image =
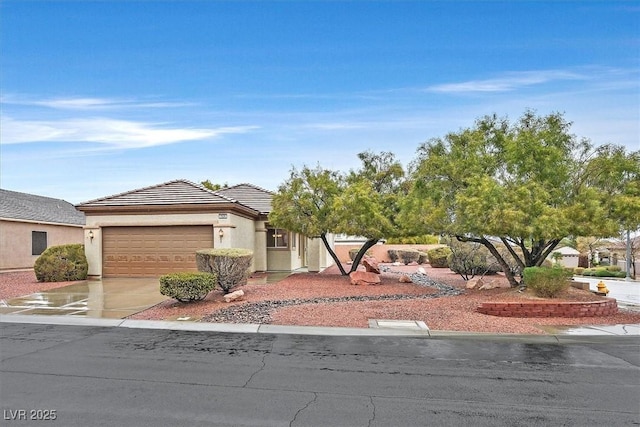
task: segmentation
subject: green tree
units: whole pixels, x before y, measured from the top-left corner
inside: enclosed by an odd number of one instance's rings
[[[366,152],[358,154],[363,168],[344,174],[319,167],[313,169],[305,166],[300,170],[293,168],[287,181],[281,185],[272,200],[272,210],[269,216],[269,222],[277,226],[312,237],[321,238],[326,248],[343,275],[348,275],[327,239],[328,233],[343,233],[363,236],[367,239],[354,259],[350,272],[354,272],[365,253],[382,238],[396,233],[397,228],[394,220],[398,212],[398,191],[403,185],[404,170],[393,154],[384,152],[379,154]]]
[[[228,183],[220,184],[215,184],[211,182],[211,181],[207,179],[207,180],[201,182],[201,185],[210,190],[214,191],[229,187]]]
[[[345,184],[343,178],[340,174],[317,165],[314,169],[306,166],[299,170],[294,167],[290,172],[289,179],[279,186],[277,193],[272,197],[272,209],[269,215],[269,222],[275,226],[305,235],[312,238],[320,238],[339,268],[342,274],[346,274],[337,256],[331,247],[326,236],[334,230],[336,222],[332,214],[335,199],[343,190]]]
[[[460,241],[475,242],[484,245],[497,260],[512,286],[520,285],[506,257],[512,257],[521,270],[527,267],[540,265],[565,236],[607,236],[616,234],[623,215],[607,203],[608,189],[619,191],[620,177],[628,173],[630,161],[619,174],[615,169],[620,164],[600,160],[607,157],[608,149],[594,149],[587,140],[580,140],[569,132],[570,124],[558,113],[541,117],[527,110],[520,119],[513,124],[494,115],[479,119],[473,127],[432,140],[420,146],[413,170],[413,188],[404,203],[402,217],[418,233],[440,233],[453,236]],[[624,149],[616,147],[609,149],[625,159],[635,156],[624,153]],[[599,176],[594,174],[594,161],[604,169]],[[608,188],[601,185],[607,176]]]

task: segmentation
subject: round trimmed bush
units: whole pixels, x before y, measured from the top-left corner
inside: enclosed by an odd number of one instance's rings
[[[71,281],[86,280],[88,272],[88,264],[84,250],[84,245],[80,244],[69,244],[67,245],[53,246],[45,250],[36,260],[34,266],[34,270],[36,277],[39,282],[52,282]]]
[[[181,272],[164,275],[159,278],[160,284],[160,294],[176,299],[181,302],[190,302],[204,299],[215,287],[216,281],[216,277],[214,274],[201,272]]]
[[[251,250],[239,248],[229,248],[227,249],[205,249],[196,251],[196,262],[198,271],[210,273],[214,274],[217,279],[217,284],[225,293],[229,293],[231,289],[239,285],[245,285],[250,274],[250,270],[253,257],[253,253]]]
[[[528,267],[523,270],[523,279],[524,283],[528,288],[532,289],[536,296],[547,298],[553,298],[567,289],[570,285],[568,279],[572,275],[562,268],[532,267]]]

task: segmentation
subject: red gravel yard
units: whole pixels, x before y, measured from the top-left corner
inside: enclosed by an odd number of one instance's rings
[[[616,315],[582,318],[510,318],[485,315],[476,311],[480,303],[491,301],[522,301],[536,298],[505,286],[507,281],[501,276],[492,276],[485,279],[503,287],[482,291],[465,289],[465,281],[448,269],[435,269],[423,264],[426,284],[399,283],[400,273],[415,273],[419,266],[386,266],[387,271],[381,274],[381,284],[372,286],[354,286],[333,267],[322,273],[303,273],[293,274],[276,283],[263,284],[259,273],[246,285],[239,287],[246,293],[242,300],[226,303],[221,291],[213,291],[201,302],[183,303],[170,299],[129,317],[133,319],[180,320],[238,323],[266,323],[283,325],[334,326],[367,328],[369,319],[422,320],[433,330],[505,333],[544,334],[541,325],[591,325],[640,324],[640,312],[620,310]],[[0,300],[70,284],[66,283],[38,283],[32,272],[0,273]],[[572,289],[559,300],[572,301],[592,301],[600,298],[589,292]],[[429,285],[429,278],[442,286]]]

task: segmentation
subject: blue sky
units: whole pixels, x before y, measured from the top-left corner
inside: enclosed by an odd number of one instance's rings
[[[472,125],[476,118],[493,113],[516,120],[528,107],[544,114],[560,110],[573,124],[572,132],[597,144],[620,143],[632,150],[640,149],[640,7],[637,2],[596,1],[512,2],[432,1],[55,1],[3,0],[0,6],[0,75],[1,79],[0,186],[6,189],[60,198],[75,203],[177,179],[235,184],[249,182],[274,191],[287,177],[292,166],[316,165],[345,171],[358,166],[357,153],[367,150],[394,152],[405,165],[422,142]]]

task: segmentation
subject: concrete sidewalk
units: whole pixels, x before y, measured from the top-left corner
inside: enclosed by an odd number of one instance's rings
[[[414,328],[388,327],[364,328],[292,326],[278,325],[210,323],[119,319],[88,318],[69,316],[15,315],[0,315],[0,323],[24,323],[81,326],[114,327],[145,329],[157,329],[191,331],[203,331],[233,333],[306,335],[342,336],[398,336],[427,338],[509,340],[528,342],[551,343],[592,341],[614,337],[640,337],[640,324],[625,325],[607,325],[576,327],[548,327],[548,335],[478,333],[459,331],[436,331],[420,325]],[[377,321],[381,323],[391,321]]]

